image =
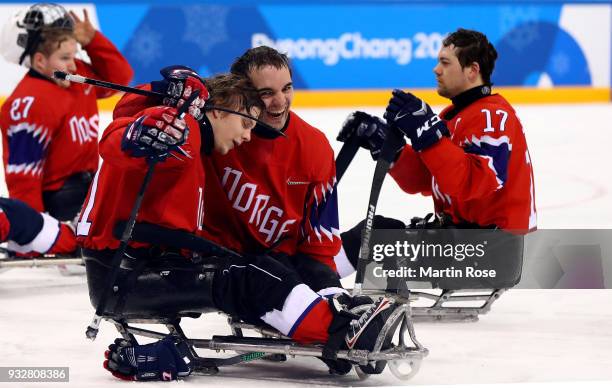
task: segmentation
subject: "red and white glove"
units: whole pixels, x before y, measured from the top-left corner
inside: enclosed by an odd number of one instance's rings
[[[184,143],[188,135],[189,130],[185,120],[178,117],[177,109],[172,107],[162,106],[146,109],[143,115],[138,118],[126,128],[121,144],[121,149],[126,152],[135,157],[151,157],[163,160],[172,151]]]
[[[163,99],[163,104],[169,106],[178,108],[182,106],[185,102],[196,90],[199,91],[199,95],[191,104],[187,112],[192,115],[198,121],[202,119],[204,112],[203,110],[205,103],[209,97],[209,93],[200,76],[193,70],[185,66],[175,65],[161,69],[160,73],[165,78],[161,81],[153,82],[152,86],[154,90],[164,93],[168,96]]]

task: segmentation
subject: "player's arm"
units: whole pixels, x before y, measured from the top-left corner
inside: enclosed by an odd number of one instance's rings
[[[124,117],[130,117],[149,107],[157,105],[163,105],[178,108],[191,96],[191,94],[197,91],[199,95],[191,104],[188,111],[196,120],[201,120],[204,113],[203,109],[206,101],[209,97],[209,93],[200,76],[194,71],[187,67],[179,65],[173,65],[161,69],[160,72],[163,76],[162,80],[136,86],[138,89],[150,91],[152,90],[167,96],[166,98],[158,97],[144,96],[131,93],[126,93],[117,104],[113,112],[113,118]]]
[[[427,167],[420,158],[418,154],[410,145],[406,145],[402,150],[397,159],[389,171],[389,173],[400,187],[404,191],[411,194],[431,195],[431,183],[432,177],[430,172]]]
[[[192,136],[194,140],[190,141],[190,132],[199,131],[199,126],[196,120],[190,115],[185,115],[183,119],[178,118],[176,108],[161,106],[156,106],[145,109],[134,117],[122,117],[114,120],[104,132],[99,145],[99,152],[103,160],[120,168],[144,171],[147,167],[149,159],[154,158],[165,162],[159,164],[159,169],[181,169],[195,160],[195,156],[200,152],[199,133],[195,132]]]
[[[144,96],[132,93],[125,93],[117,103],[113,111],[113,119],[117,119],[123,117],[136,117],[138,113],[152,106],[160,105],[161,103],[160,99],[156,97],[152,97]],[[142,84],[135,87],[138,89],[150,91],[152,86],[149,84]]]
[[[183,160],[191,160],[200,152],[201,146],[200,125],[199,121],[204,114],[203,107],[209,96],[208,91],[197,74],[190,69],[180,66],[172,66],[161,70],[165,80],[138,86],[141,90],[151,90],[153,83],[162,89],[177,91],[169,98],[161,99],[133,94],[125,94],[113,111],[114,120],[104,134],[100,143],[100,155],[111,163],[120,163],[120,167],[138,169],[143,169],[146,158],[171,159],[164,162],[162,168],[184,168]],[[191,97],[191,101],[184,119],[177,118],[177,110]],[[193,99],[192,93],[198,92],[198,97]]]
[[[126,85],[130,82],[134,74],[133,70],[126,59],[114,45],[114,44],[92,26],[87,11],[83,9],[83,17],[82,19],[72,11],[70,13],[74,21],[74,33],[76,38],[91,59],[91,65],[79,60],[77,63],[77,73],[87,77],[95,78],[110,82]],[[96,88],[97,98],[105,98],[115,94],[113,90],[102,88]]]
[[[472,130],[473,137],[467,140],[461,148],[450,140],[450,134],[446,125],[431,109],[427,104],[413,95],[395,89],[385,114],[387,121],[398,127],[410,139],[413,148],[445,194],[467,200],[484,197],[501,188],[505,183],[508,161],[512,147],[508,137],[484,133],[486,125],[480,130],[477,123],[462,123],[462,125],[476,125]]]
[[[305,208],[304,223],[302,227],[303,241],[298,247],[299,252],[327,265],[335,270],[335,266],[333,258],[339,251],[341,246],[339,227],[338,203],[336,185],[335,166],[333,152],[326,140],[324,151],[317,160],[323,161],[318,163],[317,170],[321,172],[318,179],[311,186],[307,204]]]
[[[474,143],[461,148],[453,143],[448,139],[442,139],[439,144],[421,154],[422,159],[435,178],[442,192],[466,200],[470,200],[484,197],[503,187],[506,181],[508,162],[510,155],[511,144],[507,137],[500,139],[483,136]]]
[[[43,172],[49,146],[55,134],[55,130],[59,127],[62,118],[55,114],[51,104],[42,96],[33,95],[15,98],[6,102],[2,109],[2,117],[5,148],[4,162],[6,182],[10,197],[20,199],[39,212],[44,210],[42,195]]]
[[[9,241],[8,249],[20,253],[36,252],[41,253],[70,253],[76,250],[76,241],[72,229],[47,214],[36,211],[25,203],[13,198],[0,198],[0,242]]]

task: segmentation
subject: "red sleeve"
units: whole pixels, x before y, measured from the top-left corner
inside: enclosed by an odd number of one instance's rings
[[[398,158],[390,170],[390,174],[403,191],[412,194],[420,193],[424,195],[431,195],[431,174],[416,152],[410,145],[406,145]]]
[[[100,155],[105,162],[113,165],[119,168],[125,169],[146,170],[148,166],[146,158],[140,157],[133,157],[121,150],[121,143],[125,130],[137,117],[123,117],[115,120],[110,124],[104,132],[99,144],[99,151]],[[196,120],[190,115],[186,115],[185,117],[190,133],[185,143],[180,147],[192,157],[190,158],[180,154],[168,156],[163,162],[157,164],[156,168],[164,170],[171,169],[183,170],[187,164],[200,159],[196,156],[200,151],[200,147],[199,140],[194,142],[190,141],[193,136],[197,137],[198,132],[193,131],[199,131],[199,126]],[[148,109],[146,109],[136,116],[145,115],[148,113]]]
[[[92,61],[90,65],[82,61],[77,61],[77,73],[81,75],[123,85],[127,85],[133,77],[133,70],[125,58],[113,44],[97,30],[94,37],[88,45],[83,47]],[[96,87],[97,98],[106,98],[116,93],[115,91],[108,89]]]
[[[6,177],[6,182],[10,198],[18,199],[26,203],[36,210],[40,212],[44,211],[44,207],[42,199],[42,177],[26,174],[8,174]]]
[[[444,138],[434,146],[421,152],[421,158],[437,181],[441,190],[445,193],[456,197],[466,201],[486,196],[498,189],[499,185],[495,175],[488,166],[488,161],[478,155],[468,154],[460,147],[452,143],[450,139]]]
[[[305,223],[303,231],[304,237],[302,243],[298,245],[297,251],[307,255],[323,263],[336,270],[333,258],[340,251],[341,245],[339,230],[339,223],[335,165],[333,151],[326,138],[322,137],[321,141],[326,144],[317,144],[320,154],[314,160],[321,161],[313,166],[318,177],[311,186],[309,199],[306,206]]]
[[[160,99],[153,97],[148,97],[132,93],[126,93],[121,98],[116,105],[113,111],[113,119],[116,119],[120,117],[133,117],[146,108],[160,104]],[[149,84],[136,85],[136,89],[147,90],[151,90],[151,85]]]
[[[34,96],[22,97],[22,106],[27,99],[30,104],[27,109],[20,111],[23,117],[5,124],[7,128],[3,131],[5,173],[5,177],[9,196],[23,201],[38,211],[43,211],[44,207],[42,199],[43,173],[49,145],[52,141],[63,117],[56,112],[50,105],[50,101],[43,96]],[[4,108],[2,112],[3,120],[10,115]],[[10,100],[4,107],[9,108]]]
[[[419,155],[421,159],[435,178],[441,191],[464,201],[483,198],[504,187],[508,174],[508,165],[513,146],[513,138],[521,131],[521,127],[512,107],[496,96],[490,96],[471,105],[447,123],[453,132],[453,139],[444,138],[434,146],[422,151]]]

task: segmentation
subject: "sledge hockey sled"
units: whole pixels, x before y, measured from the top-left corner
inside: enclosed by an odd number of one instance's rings
[[[401,256],[387,255],[378,264],[367,261],[363,267],[368,268],[369,274],[359,292],[373,297],[385,292],[410,294],[412,317],[415,322],[426,321],[477,321],[480,314],[486,314],[503,293],[520,282],[522,272],[524,239],[523,235],[510,233],[493,227],[483,228],[473,224],[454,224],[444,216],[434,218],[432,213],[423,218],[414,217],[407,226],[403,221],[379,215],[375,215],[372,221],[373,238],[370,244],[397,242],[403,241],[414,245],[429,244],[444,246],[472,242],[486,242],[486,255],[478,260],[454,261],[452,257],[436,262],[436,258],[421,255],[411,258]],[[382,265],[382,270],[403,270],[408,266],[417,271],[422,267],[430,267],[436,270],[443,270],[450,266],[463,270],[469,265],[475,268],[493,268],[498,272],[494,278],[468,279],[454,279],[449,276],[437,278],[432,277],[410,278],[381,278],[370,271]],[[354,260],[358,255],[365,224],[365,220],[342,235],[345,252],[356,269]]]
[[[103,318],[113,324],[125,339],[137,342],[137,337],[160,339],[169,334],[177,336],[188,344],[188,357],[195,372],[203,374],[217,374],[222,367],[264,358],[282,360],[288,356],[324,357],[324,345],[300,345],[270,327],[256,326],[228,316],[228,322],[233,334],[228,336],[213,336],[209,339],[189,339],[179,324],[183,318],[197,318],[206,313],[217,312],[212,303],[212,288],[213,274],[218,262],[227,258],[225,250],[205,240],[180,232],[167,230],[156,226],[139,224],[134,230],[132,238],[136,241],[163,241],[177,248],[184,248],[215,253],[198,263],[176,260],[154,260],[144,263],[137,276],[129,276],[137,271],[122,269],[142,265],[127,258],[123,260],[119,279],[114,285]],[[370,363],[385,361],[393,375],[404,380],[413,377],[419,370],[422,360],[429,352],[416,340],[411,313],[410,300],[394,296],[400,307],[395,310],[381,332],[372,351],[356,350],[339,350],[333,354],[325,353],[326,357],[347,360],[354,364],[357,374],[362,378],[368,377],[362,367]],[[93,306],[97,306],[103,292],[108,270],[99,254],[92,258],[85,250],[85,261],[90,298]],[[236,352],[236,356],[224,357],[200,357],[195,349]],[[380,350],[387,335],[396,335],[396,345],[386,350]],[[160,324],[165,326],[166,331],[158,331],[142,328],[141,324]],[[243,330],[252,330],[262,336],[245,336]],[[391,328],[395,328],[396,333],[390,333]],[[121,293],[123,287],[127,292]],[[368,305],[359,307],[366,309]]]

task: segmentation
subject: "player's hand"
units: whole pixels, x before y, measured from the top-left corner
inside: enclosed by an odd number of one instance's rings
[[[373,159],[377,160],[379,156],[386,137],[389,130],[393,130],[383,120],[379,118],[360,111],[356,111],[348,115],[337,137],[338,141],[344,142],[354,137],[358,138],[361,147],[369,150]],[[405,145],[405,141],[398,149],[398,152]]]
[[[82,46],[86,46],[90,43],[94,36],[96,31],[89,18],[87,10],[83,9],[84,20],[82,20],[77,16],[75,12],[69,10],[70,17],[72,18],[74,25],[74,36],[78,43]]]
[[[155,380],[169,381],[188,376],[191,372],[189,365],[185,362],[185,358],[180,354],[179,347],[185,346],[176,337],[168,336],[163,339],[154,343],[143,345],[134,344],[121,338],[116,339],[113,344],[110,345],[105,353],[105,360],[102,366],[119,379],[134,381]]]
[[[450,137],[450,134],[446,125],[432,110],[429,105],[412,94],[396,89],[393,92],[384,116],[388,124],[401,130],[411,141],[412,147],[417,151],[421,151],[435,144],[444,136]]]
[[[144,115],[139,117],[131,124],[127,127],[123,137],[121,147],[123,151],[135,157],[151,157],[160,160],[164,160],[171,151],[177,148],[184,143],[188,135],[189,129],[184,119],[179,118],[177,112],[176,108],[164,106],[158,106],[146,110]]]
[[[204,106],[206,101],[209,97],[209,93],[200,76],[193,70],[185,66],[177,65],[172,65],[164,68],[160,70],[161,75],[165,78],[161,81],[152,82],[153,89],[164,93],[168,96],[163,99],[163,104],[172,107],[180,108],[184,103],[196,90],[199,91],[199,95],[191,104],[187,112],[200,122],[204,114]]]

